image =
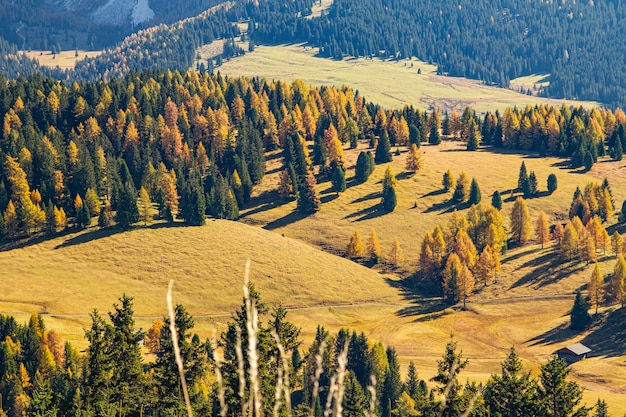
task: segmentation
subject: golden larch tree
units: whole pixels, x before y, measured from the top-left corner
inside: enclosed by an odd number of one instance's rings
[[[145,226],[152,221],[152,203],[149,194],[145,188],[141,187],[139,194],[138,205],[140,216],[140,220],[143,221]]]
[[[416,144],[411,144],[408,151],[406,160],[406,164],[405,168],[407,171],[415,173],[415,172],[419,171],[422,165],[422,155],[418,148],[417,148]]]
[[[535,228],[535,234],[537,243],[541,244],[541,248],[544,249],[544,244],[549,241],[550,233],[547,217],[543,209],[539,214],[536,221]]]
[[[400,243],[397,237],[398,236],[396,236],[393,243],[388,257],[389,261],[392,265],[397,266],[403,261],[404,257],[403,251],[400,245]]]
[[[615,231],[611,237],[611,242],[614,253],[618,256],[621,256],[623,252],[624,242],[624,241],[621,235],[618,231]]]
[[[521,197],[517,197],[513,206],[510,217],[510,223],[512,239],[522,245],[526,243],[530,238],[531,231],[530,216],[526,201]]]
[[[567,260],[571,260],[575,258],[579,253],[579,235],[571,221],[568,221],[563,231],[563,236],[561,240],[559,250],[562,256]]]
[[[369,257],[374,263],[378,263],[380,259],[381,255],[381,250],[380,243],[377,236],[376,232],[374,228],[372,228],[367,243],[367,253]]]
[[[588,292],[590,300],[591,306],[596,308],[595,314],[598,315],[598,305],[604,301],[604,278],[596,260],[592,275],[588,285]]]
[[[351,237],[346,252],[348,257],[353,258],[360,257],[364,254],[365,248],[362,241],[358,230],[355,230],[354,234]]]

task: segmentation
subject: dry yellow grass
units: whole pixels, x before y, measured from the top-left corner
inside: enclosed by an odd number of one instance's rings
[[[470,106],[478,112],[502,110],[507,107],[531,105],[539,103],[549,103],[560,106],[564,100],[538,98],[518,93],[511,90],[486,86],[478,81],[455,77],[439,76],[435,74],[436,67],[416,59],[397,61],[383,61],[379,59],[346,59],[339,61],[314,57],[318,49],[301,45],[283,45],[279,46],[259,46],[252,52],[224,63],[218,70],[223,74],[237,76],[256,76],[291,81],[298,79],[314,85],[349,85],[360,92],[368,100],[389,108],[402,108],[406,103],[424,109],[432,107],[442,110],[458,109],[462,111],[465,106]],[[568,104],[592,106],[592,103],[567,101]],[[419,68],[422,74],[416,74]]]
[[[76,51],[72,50],[64,51],[55,55],[48,51],[29,50],[31,51],[20,51],[30,58],[38,61],[40,65],[53,68],[57,66],[64,69],[74,68],[76,62],[87,57],[89,58],[97,56],[103,52],[101,51],[88,51],[80,50]],[[78,56],[75,55],[77,51]]]
[[[452,332],[471,363],[461,377],[485,381],[498,370],[510,347],[515,345],[527,368],[536,374],[549,355],[561,346],[603,336],[601,328],[577,335],[566,329],[573,298],[540,298],[571,293],[586,283],[592,270],[582,264],[572,268],[555,262],[549,275],[544,268],[551,259],[550,250],[531,245],[508,252],[497,281],[471,297],[468,311],[460,311],[402,291],[395,276],[386,277],[352,262],[320,251],[315,246],[334,252],[342,252],[356,227],[364,237],[375,226],[386,254],[395,235],[399,237],[407,258],[400,271],[392,271],[404,277],[415,269],[419,245],[424,232],[450,216],[445,201],[450,197],[437,192],[443,172],[450,168],[456,177],[462,169],[478,180],[486,203],[494,189],[502,191],[515,187],[521,160],[537,174],[543,190],[548,173],[557,173],[560,187],[554,195],[528,201],[533,219],[541,208],[549,213],[566,212],[575,186],[609,177],[618,205],[626,196],[626,178],[623,174],[623,163],[601,162],[585,175],[560,168],[558,158],[537,159],[522,155],[486,152],[464,152],[459,142],[446,142],[439,147],[423,146],[426,164],[422,173],[399,180],[398,207],[394,213],[382,215],[371,208],[378,204],[384,167],[378,166],[368,183],[351,187],[336,199],[327,182],[320,185],[325,201],[319,213],[303,218],[293,212],[295,203],[276,205],[261,197],[253,198],[251,209],[242,212],[243,220],[254,226],[224,221],[210,221],[206,227],[163,227],[139,228],[120,234],[94,230],[64,236],[0,253],[1,293],[0,312],[15,313],[23,321],[33,312],[45,312],[47,327],[58,329],[65,337],[84,348],[83,329],[89,326],[88,314],[94,307],[105,313],[124,291],[135,297],[138,325],[147,328],[153,319],[165,315],[165,291],[169,278],[175,278],[174,299],[184,304],[195,318],[199,336],[208,337],[224,328],[230,313],[240,305],[244,262],[249,257],[253,260],[252,279],[268,304],[280,302],[292,308],[288,318],[302,328],[305,346],[311,341],[318,323],[334,331],[346,326],[397,348],[404,371],[409,360],[414,360],[421,377],[428,378],[435,373],[436,365]],[[606,399],[614,416],[626,413],[626,371],[623,366],[624,348],[618,344],[614,352],[572,365],[572,377],[587,388],[585,398],[590,405],[598,398]],[[277,173],[268,174],[255,195],[274,189]],[[403,172],[404,154],[390,164],[397,175]],[[353,165],[359,151],[346,151],[348,166]],[[612,269],[613,258],[609,255],[601,266],[607,272]],[[271,159],[267,170],[276,170],[278,159]],[[506,218],[512,202],[505,202],[503,212]],[[348,169],[348,179],[353,175],[353,168]]]

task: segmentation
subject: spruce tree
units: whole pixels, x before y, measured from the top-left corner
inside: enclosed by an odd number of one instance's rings
[[[501,364],[501,375],[492,375],[487,384],[484,394],[485,403],[491,415],[506,416],[519,416],[526,415],[535,406],[536,400],[537,382],[530,376],[530,372],[521,373],[522,367],[522,363],[513,346],[508,356]]]
[[[368,156],[366,152],[361,151],[358,156],[355,168],[355,178],[358,183],[364,183],[369,177],[371,173],[370,168],[370,161]]]
[[[384,128],[378,142],[375,153],[375,163],[378,164],[387,163],[392,161],[392,155],[390,150],[391,146],[389,138],[387,131]]]
[[[131,182],[126,182],[119,196],[118,207],[115,217],[116,223],[121,227],[125,228],[139,221],[139,212],[137,204],[137,193]]]
[[[346,189],[346,184],[345,171],[340,165],[336,165],[333,171],[332,178],[332,183],[334,191],[338,193],[344,192]]]
[[[470,188],[470,192],[469,201],[470,205],[478,204],[481,200],[481,192],[478,184],[475,178],[472,178],[472,180]]]
[[[299,187],[299,191],[297,203],[297,207],[300,212],[308,214],[316,212],[320,209],[321,202],[319,196],[315,176],[310,171],[303,180]]]
[[[382,201],[381,201],[383,209],[387,212],[392,212],[395,208],[397,203],[396,190],[397,185],[397,181],[389,164],[385,172],[385,176],[383,180]]]
[[[591,323],[591,318],[588,312],[589,308],[588,302],[581,294],[580,290],[577,290],[576,296],[573,307],[571,311],[570,320],[570,328],[573,330],[583,330]]]
[[[587,407],[579,405],[583,398],[583,389],[575,381],[566,381],[569,370],[567,364],[564,360],[554,357],[541,367],[541,372],[539,378],[541,383],[538,389],[537,397],[538,401],[538,411],[536,415],[547,416],[588,416],[589,410]]]
[[[384,417],[391,417],[392,410],[396,408],[396,404],[402,392],[402,384],[400,374],[400,368],[396,352],[393,348],[389,347],[386,351],[389,367],[384,379],[383,383],[381,399],[381,415]]]
[[[518,179],[518,184],[517,186],[518,190],[523,191],[526,183],[527,183],[528,179],[528,175],[526,167],[525,162],[523,161],[520,167]]]
[[[553,193],[557,190],[558,184],[556,175],[552,173],[548,176],[547,181],[547,187],[549,194]]]
[[[429,143],[435,145],[439,145],[441,142],[441,136],[439,131],[439,127],[437,123],[435,123],[435,118],[433,118],[433,122],[431,126],[429,138]]]
[[[449,168],[443,175],[442,183],[444,191],[447,193],[448,192],[453,188],[455,187],[455,180]]]
[[[500,194],[499,191],[495,190],[492,196],[491,205],[495,208],[499,210],[501,210],[502,206],[502,199]]]

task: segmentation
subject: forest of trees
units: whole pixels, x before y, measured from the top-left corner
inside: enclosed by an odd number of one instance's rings
[[[489,145],[569,157],[572,167],[590,168],[599,157],[608,154],[618,160],[626,143],[626,116],[622,111],[540,106],[506,110],[503,115],[487,113],[482,119],[467,107],[463,113],[424,112],[408,106],[400,110],[383,110],[346,87],[309,87],[299,80],[291,84],[257,79],[231,78],[194,72],[154,71],[137,72],[109,81],[63,84],[39,74],[13,81],[0,78],[0,113],[4,125],[0,137],[0,157],[3,167],[0,178],[0,230],[5,238],[11,239],[42,232],[53,233],[69,226],[86,227],[96,215],[101,226],[131,224],[138,221],[137,210],[117,213],[136,200],[143,187],[144,207],[156,204],[159,217],[171,221],[179,217],[191,224],[204,224],[204,213],[220,218],[235,218],[265,174],[265,153],[282,148],[283,168],[278,194],[284,199],[297,199],[298,210],[308,214],[321,208],[317,180],[331,178],[336,192],[344,192],[346,177],[344,146],[356,147],[359,140],[368,142],[372,150],[361,154],[356,167],[356,182],[364,182],[377,164],[385,164],[393,158],[390,147],[414,149],[408,169],[413,172],[419,168],[417,148],[423,142],[438,144],[443,138],[466,141],[470,150]],[[453,198],[458,204],[470,198],[481,199],[477,182],[458,177]],[[383,207],[390,212],[395,208],[395,176],[390,172],[384,186]],[[532,197],[537,188],[534,172],[530,172],[526,197]]]
[[[459,376],[468,363],[452,338],[446,346],[434,377],[427,382],[419,378],[414,363],[409,363],[404,381],[395,349],[370,340],[363,334],[341,330],[334,336],[320,326],[309,348],[303,347],[299,329],[287,320],[287,311],[280,306],[269,311],[252,285],[248,285],[248,294],[217,340],[202,340],[194,332],[194,320],[182,305],[177,305],[172,313],[185,383],[181,384],[169,317],[154,321],[148,332],[135,328],[133,298],[123,295],[106,317],[94,310],[85,337],[89,344],[83,355],[52,329],[47,329],[41,316],[33,315],[27,324],[21,325],[11,316],[0,316],[0,373],[1,415],[11,417],[34,416],[180,416],[185,414],[184,390],[186,385],[190,405],[196,416],[253,416],[271,415],[359,417],[372,416],[457,416],[465,412],[472,416],[506,415],[588,416],[590,409],[580,405],[583,390],[577,383],[565,380],[569,372],[564,361],[554,358],[543,364],[538,377],[531,377],[513,348],[502,364],[502,374],[493,374],[485,386],[468,381],[461,384]],[[146,353],[153,354],[151,361],[146,360]]]

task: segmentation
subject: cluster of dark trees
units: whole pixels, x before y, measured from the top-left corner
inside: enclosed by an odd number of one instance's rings
[[[457,416],[466,411],[473,416],[502,415],[533,415],[588,416],[590,409],[580,405],[583,390],[577,383],[565,380],[569,372],[564,361],[553,358],[542,366],[539,379],[522,370],[521,361],[513,348],[502,366],[502,375],[493,375],[485,387],[470,382],[460,383],[458,376],[468,363],[453,340],[449,342],[430,386],[418,377],[414,364],[409,364],[406,380],[402,382],[397,354],[393,348],[370,342],[365,335],[343,330],[333,336],[320,326],[309,349],[302,349],[299,329],[286,319],[286,310],[279,306],[269,313],[253,286],[249,286],[249,296],[231,318],[226,329],[216,341],[201,340],[194,332],[194,321],[182,305],[176,305],[173,315],[185,381],[192,409],[196,415],[270,415],[274,412],[284,415],[304,416],[343,415],[347,417],[360,417],[368,415],[399,416]],[[96,311],[91,314],[91,327],[84,332],[89,344],[83,356],[53,330],[47,330],[41,316],[33,315],[27,325],[21,325],[11,316],[0,316],[0,393],[3,399],[0,411],[3,416],[99,416],[184,415],[185,404],[168,316],[156,321],[147,332],[135,328],[133,299],[124,295],[105,318]],[[151,362],[146,362],[141,345],[156,358]],[[254,321],[254,308],[261,314],[259,322]]]

